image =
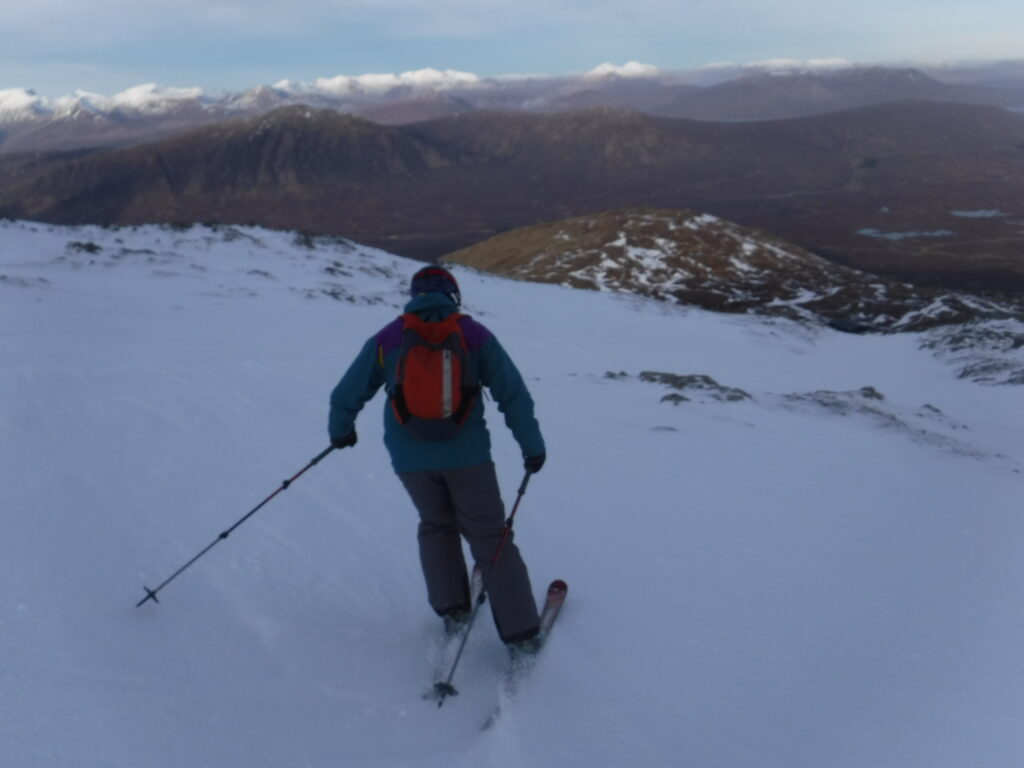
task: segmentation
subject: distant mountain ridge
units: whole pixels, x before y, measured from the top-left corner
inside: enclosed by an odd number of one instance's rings
[[[426,69],[407,73],[321,78],[307,84],[286,80],[241,92],[212,96],[197,88],[168,88],[146,83],[110,97],[84,91],[50,100],[24,88],[0,90],[0,153],[52,151],[102,146],[122,146],[153,140],[179,131],[235,117],[258,115],[281,107],[298,105],[330,109],[388,124],[405,124],[470,112],[491,110],[546,113],[593,107],[623,107],[655,115],[704,120],[751,120],[784,119],[904,100],[943,101],[1024,109],[1024,72],[1011,67],[989,70],[860,66],[807,67],[770,65],[719,68],[673,73],[633,62],[623,67],[603,65],[586,74],[560,77],[486,78],[460,71]]]
[[[680,94],[667,103],[649,109],[653,114],[709,120],[748,120],[783,119],[821,114],[877,104],[904,101],[928,101],[1013,107],[1020,106],[1024,91],[979,85],[960,85],[946,84],[916,68],[867,67],[824,72],[788,72],[756,71],[700,91]]]
[[[412,125],[386,126],[335,111],[293,106],[263,115],[222,122],[149,144],[121,150],[58,156],[8,156],[0,159],[0,216],[64,223],[132,224],[218,221],[342,235],[404,255],[432,259],[513,228],[624,207],[689,208],[768,231],[832,261],[901,279],[973,290],[1024,290],[1024,264],[1018,259],[1024,231],[1024,119],[998,108],[921,102],[879,106],[787,121],[714,123],[654,117],[627,110],[604,108],[546,115],[479,111]]]

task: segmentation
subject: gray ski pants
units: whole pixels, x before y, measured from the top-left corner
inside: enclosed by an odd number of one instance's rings
[[[429,603],[439,616],[470,607],[467,572],[460,535],[466,539],[472,556],[482,569],[493,616],[501,637],[506,643],[535,634],[540,621],[526,566],[510,532],[493,572],[489,572],[491,561],[505,531],[505,512],[493,463],[447,470],[398,473],[419,513],[418,541],[421,563],[426,582]]]

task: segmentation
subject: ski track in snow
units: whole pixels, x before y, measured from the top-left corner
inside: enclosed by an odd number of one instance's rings
[[[324,448],[328,393],[366,338],[398,312],[414,262],[340,241],[298,245],[294,235],[245,228],[104,230],[0,222],[0,523],[0,766],[564,766],[813,767],[1019,765],[1024,755],[1024,627],[1021,499],[1024,421],[1019,389],[964,382],[909,335],[851,336],[783,321],[691,311],[634,298],[505,281],[459,269],[466,309],[491,327],[519,365],[536,399],[551,458],[525,496],[515,528],[539,595],[551,577],[566,578],[572,592],[537,669],[487,733],[479,727],[498,702],[504,649],[483,616],[455,681],[461,693],[440,709],[419,700],[436,663],[438,622],[428,610],[416,555],[414,514],[381,446],[382,394],[360,416],[358,446],[329,456],[141,609],[136,602]],[[638,378],[643,371],[705,375],[751,394],[748,400],[721,403],[706,392],[679,391],[688,401],[661,400],[677,390]],[[506,503],[523,477],[518,450],[491,402],[487,407]]]

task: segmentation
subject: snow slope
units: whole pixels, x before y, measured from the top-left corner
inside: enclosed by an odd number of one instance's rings
[[[437,619],[428,610],[416,558],[414,513],[381,447],[381,394],[360,417],[358,446],[329,456],[141,609],[134,603],[324,448],[327,395],[365,338],[395,315],[414,264],[369,248],[252,229],[56,228],[0,221],[0,684],[0,766],[104,766],[645,766],[732,767],[1019,766],[1024,758],[1023,562],[1024,418],[1019,389],[964,382],[909,335],[851,336],[783,321],[688,311],[648,300],[507,281],[459,270],[467,310],[496,331],[530,382],[549,447],[549,463],[531,483],[515,526],[538,593],[551,577],[569,581],[570,599],[536,671],[493,730],[479,730],[498,697],[504,650],[488,622],[479,625],[456,681],[462,693],[440,710],[419,700],[436,660]],[[523,476],[518,451],[490,404],[496,458],[507,502]],[[729,401],[713,385],[641,372],[708,376],[751,397]]]

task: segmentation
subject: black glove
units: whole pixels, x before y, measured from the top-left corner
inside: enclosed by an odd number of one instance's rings
[[[524,458],[524,466],[527,471],[532,474],[540,471],[546,460],[546,454],[542,453],[537,455]]]
[[[331,445],[336,449],[342,449],[347,447],[354,446],[357,442],[357,434],[354,428],[351,432],[342,437],[331,437]]]

